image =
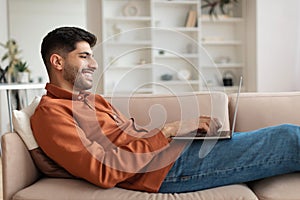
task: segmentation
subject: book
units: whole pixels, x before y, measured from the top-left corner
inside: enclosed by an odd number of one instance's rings
[[[197,18],[197,12],[194,10],[190,10],[187,17],[186,23],[186,27],[194,27],[196,26]]]

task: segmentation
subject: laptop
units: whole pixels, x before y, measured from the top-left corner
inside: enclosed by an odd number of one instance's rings
[[[194,131],[185,135],[180,136],[176,136],[172,137],[172,139],[179,140],[207,140],[226,139],[231,139],[235,129],[236,119],[239,101],[239,96],[241,92],[241,90],[243,79],[241,75],[240,80],[237,96],[235,108],[233,120],[232,129],[232,130],[225,131],[227,130],[218,131],[215,133],[211,135],[207,135],[206,132],[200,129],[197,130],[197,133]]]

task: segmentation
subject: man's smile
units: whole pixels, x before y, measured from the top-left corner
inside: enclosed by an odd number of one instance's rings
[[[92,69],[82,69],[81,73],[83,74],[86,79],[92,81],[93,80],[93,76],[94,70]]]

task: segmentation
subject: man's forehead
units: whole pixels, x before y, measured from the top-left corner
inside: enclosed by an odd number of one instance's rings
[[[92,54],[92,50],[89,44],[90,43],[84,42],[86,41],[82,41],[77,43],[76,44],[74,51],[78,52],[82,52]]]

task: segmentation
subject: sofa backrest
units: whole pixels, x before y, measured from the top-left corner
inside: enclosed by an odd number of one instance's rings
[[[228,98],[225,93],[217,92],[199,92],[195,93],[181,94],[180,96],[176,95],[137,95],[129,97],[123,96],[109,96],[105,97],[111,104],[118,108],[121,112],[129,117],[133,117],[137,125],[149,129],[161,127],[164,122],[168,122],[196,117],[203,115],[207,115],[219,118],[223,125],[222,130],[229,130],[228,105]]]
[[[241,93],[240,96],[235,131],[248,131],[257,129],[265,127],[288,123],[300,125],[300,92],[284,92],[280,93]],[[230,121],[232,121],[234,108],[236,103],[236,94],[229,94],[229,109]]]

